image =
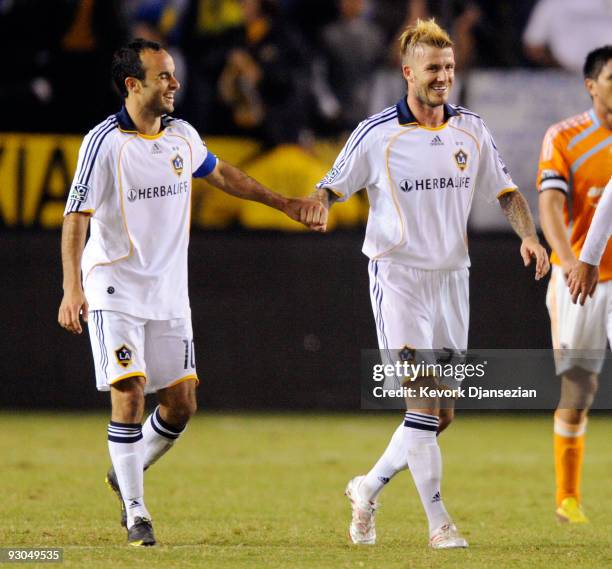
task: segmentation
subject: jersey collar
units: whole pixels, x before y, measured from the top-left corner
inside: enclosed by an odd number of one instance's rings
[[[396,105],[399,124],[403,126],[410,124],[418,124],[418,122],[409,108],[406,97],[402,97]],[[448,121],[451,116],[459,116],[459,114],[450,104],[444,104],[444,122]]]
[[[138,134],[136,127],[127,110],[125,106],[122,106],[121,110],[115,114],[119,127],[122,132]],[[160,133],[166,128],[173,119],[168,115],[163,115],[161,118],[161,128]]]

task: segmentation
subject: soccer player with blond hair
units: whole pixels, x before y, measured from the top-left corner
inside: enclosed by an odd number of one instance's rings
[[[407,98],[360,123],[348,140],[329,173],[317,186],[319,199],[328,207],[335,201],[343,201],[362,188],[367,188],[370,209],[363,251],[369,258],[371,297],[381,352],[447,349],[461,355],[467,348],[469,309],[467,221],[475,192],[499,204],[521,240],[520,252],[525,265],[536,259],[535,279],[540,279],[548,270],[547,254],[538,240],[528,204],[512,180],[482,119],[470,110],[446,103],[453,85],[455,65],[452,40],[433,20],[418,21],[403,32],[400,42],[402,74],[407,84]],[[353,509],[349,533],[354,544],[375,544],[375,514],[381,489],[399,472],[409,468],[427,517],[430,547],[437,549],[468,547],[445,507],[441,492],[442,462],[437,436],[453,419],[452,404],[442,409],[438,398],[432,397],[418,404],[407,400],[407,411],[383,454],[367,474],[350,480],[345,491]],[[436,378],[416,378],[416,385],[435,385]]]
[[[552,343],[555,350],[556,373],[561,376],[561,395],[554,417],[554,447],[556,486],[556,515],[561,522],[584,523],[588,521],[581,504],[580,482],[584,457],[588,412],[598,388],[598,376],[603,366],[606,344],[612,337],[612,321],[609,308],[612,295],[612,246],[605,247],[607,239],[599,243],[597,256],[587,252],[589,258],[583,258],[585,239],[604,189],[612,174],[612,44],[594,50],[587,55],[583,68],[585,85],[593,104],[591,109],[553,125],[548,129],[542,144],[537,182],[541,224],[546,239],[553,250],[551,258],[553,268],[547,295],[547,305],[551,322]],[[599,267],[599,285],[596,292],[592,282],[586,293],[594,292],[592,300],[583,307],[572,303],[572,292],[567,288],[566,276],[587,269],[578,262],[593,263],[596,256]]]

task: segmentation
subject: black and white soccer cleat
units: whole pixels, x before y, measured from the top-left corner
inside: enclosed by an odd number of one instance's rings
[[[154,546],[156,543],[151,520],[147,518],[140,517],[136,517],[132,526],[128,530],[128,541],[129,545],[137,547],[146,546]]]

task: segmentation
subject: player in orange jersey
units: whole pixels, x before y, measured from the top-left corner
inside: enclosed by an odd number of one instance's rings
[[[612,172],[612,44],[589,52],[584,65],[585,86],[593,101],[593,109],[549,127],[543,142],[537,181],[542,229],[553,251],[551,259],[553,268],[547,296],[547,304],[550,316],[557,374],[561,375],[561,396],[554,418],[554,453],[555,457],[557,516],[560,521],[575,523],[588,522],[580,503],[580,483],[588,411],[593,401],[598,385],[598,375],[602,369],[607,339],[612,342],[612,312],[608,307],[612,298],[612,246],[607,247],[601,259],[599,285],[591,302],[584,306],[574,305],[565,281],[568,274],[576,265],[598,202]]]

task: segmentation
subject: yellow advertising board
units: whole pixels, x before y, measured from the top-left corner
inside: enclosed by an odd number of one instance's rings
[[[33,228],[54,229],[60,227],[66,198],[76,166],[78,151],[82,138],[78,136],[0,133],[0,226],[11,228]],[[317,181],[325,175],[340,148],[340,144],[319,143],[309,152],[297,146],[287,145],[265,151],[253,140],[235,138],[213,137],[207,139],[208,148],[217,156],[237,166],[272,189],[284,195],[295,197],[310,195]],[[203,180],[193,180],[193,226],[209,229],[221,229],[237,226],[252,229],[299,231],[301,227],[276,211],[256,203],[234,198],[212,187]],[[331,209],[329,228],[361,226],[367,218],[368,204],[364,196],[360,195]]]

